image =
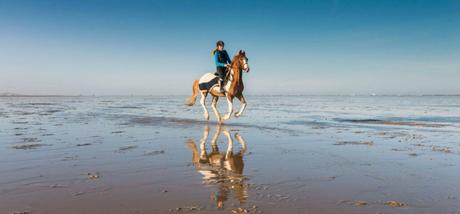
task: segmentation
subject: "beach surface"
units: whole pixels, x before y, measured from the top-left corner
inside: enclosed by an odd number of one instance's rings
[[[224,125],[217,125],[210,108],[210,122],[204,122],[200,106],[186,107],[182,96],[166,97],[0,97],[0,213],[71,213],[138,213],[395,213],[460,213],[460,96],[247,96],[248,106],[242,117],[229,119]],[[219,107],[222,114],[226,112],[226,103],[221,100]]]

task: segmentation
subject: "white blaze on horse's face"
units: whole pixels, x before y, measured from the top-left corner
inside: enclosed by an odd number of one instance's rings
[[[248,59],[243,59],[243,71],[245,72],[249,72],[249,66],[247,60]]]

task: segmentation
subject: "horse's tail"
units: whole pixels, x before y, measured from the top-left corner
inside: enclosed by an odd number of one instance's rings
[[[199,85],[198,87],[199,82],[200,81],[196,80],[193,82],[192,91],[192,95],[187,99],[186,104],[186,105],[191,106],[193,106],[195,103],[197,95],[198,97]]]

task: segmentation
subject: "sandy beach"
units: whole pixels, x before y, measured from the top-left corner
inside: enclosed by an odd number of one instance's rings
[[[241,118],[228,120],[224,125],[217,125],[213,116],[209,122],[204,122],[199,105],[192,108],[184,106],[185,96],[166,97],[0,97],[0,213],[80,213],[329,213],[460,213],[460,96],[288,96],[284,97],[248,96],[248,109]],[[226,107],[223,101],[218,108],[225,113]]]

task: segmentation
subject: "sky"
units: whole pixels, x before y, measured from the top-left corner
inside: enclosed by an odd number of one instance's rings
[[[460,0],[439,0],[331,1],[322,0],[294,1],[255,1],[153,0],[149,1],[69,0],[64,1],[30,0],[0,0],[0,93],[7,92],[24,94],[85,95],[186,95],[191,93],[192,82],[206,72],[215,72],[215,66],[211,53],[217,40],[223,40],[231,57],[240,49],[246,50],[252,72],[244,74],[245,94],[292,94],[321,95],[378,94],[460,94]]]

